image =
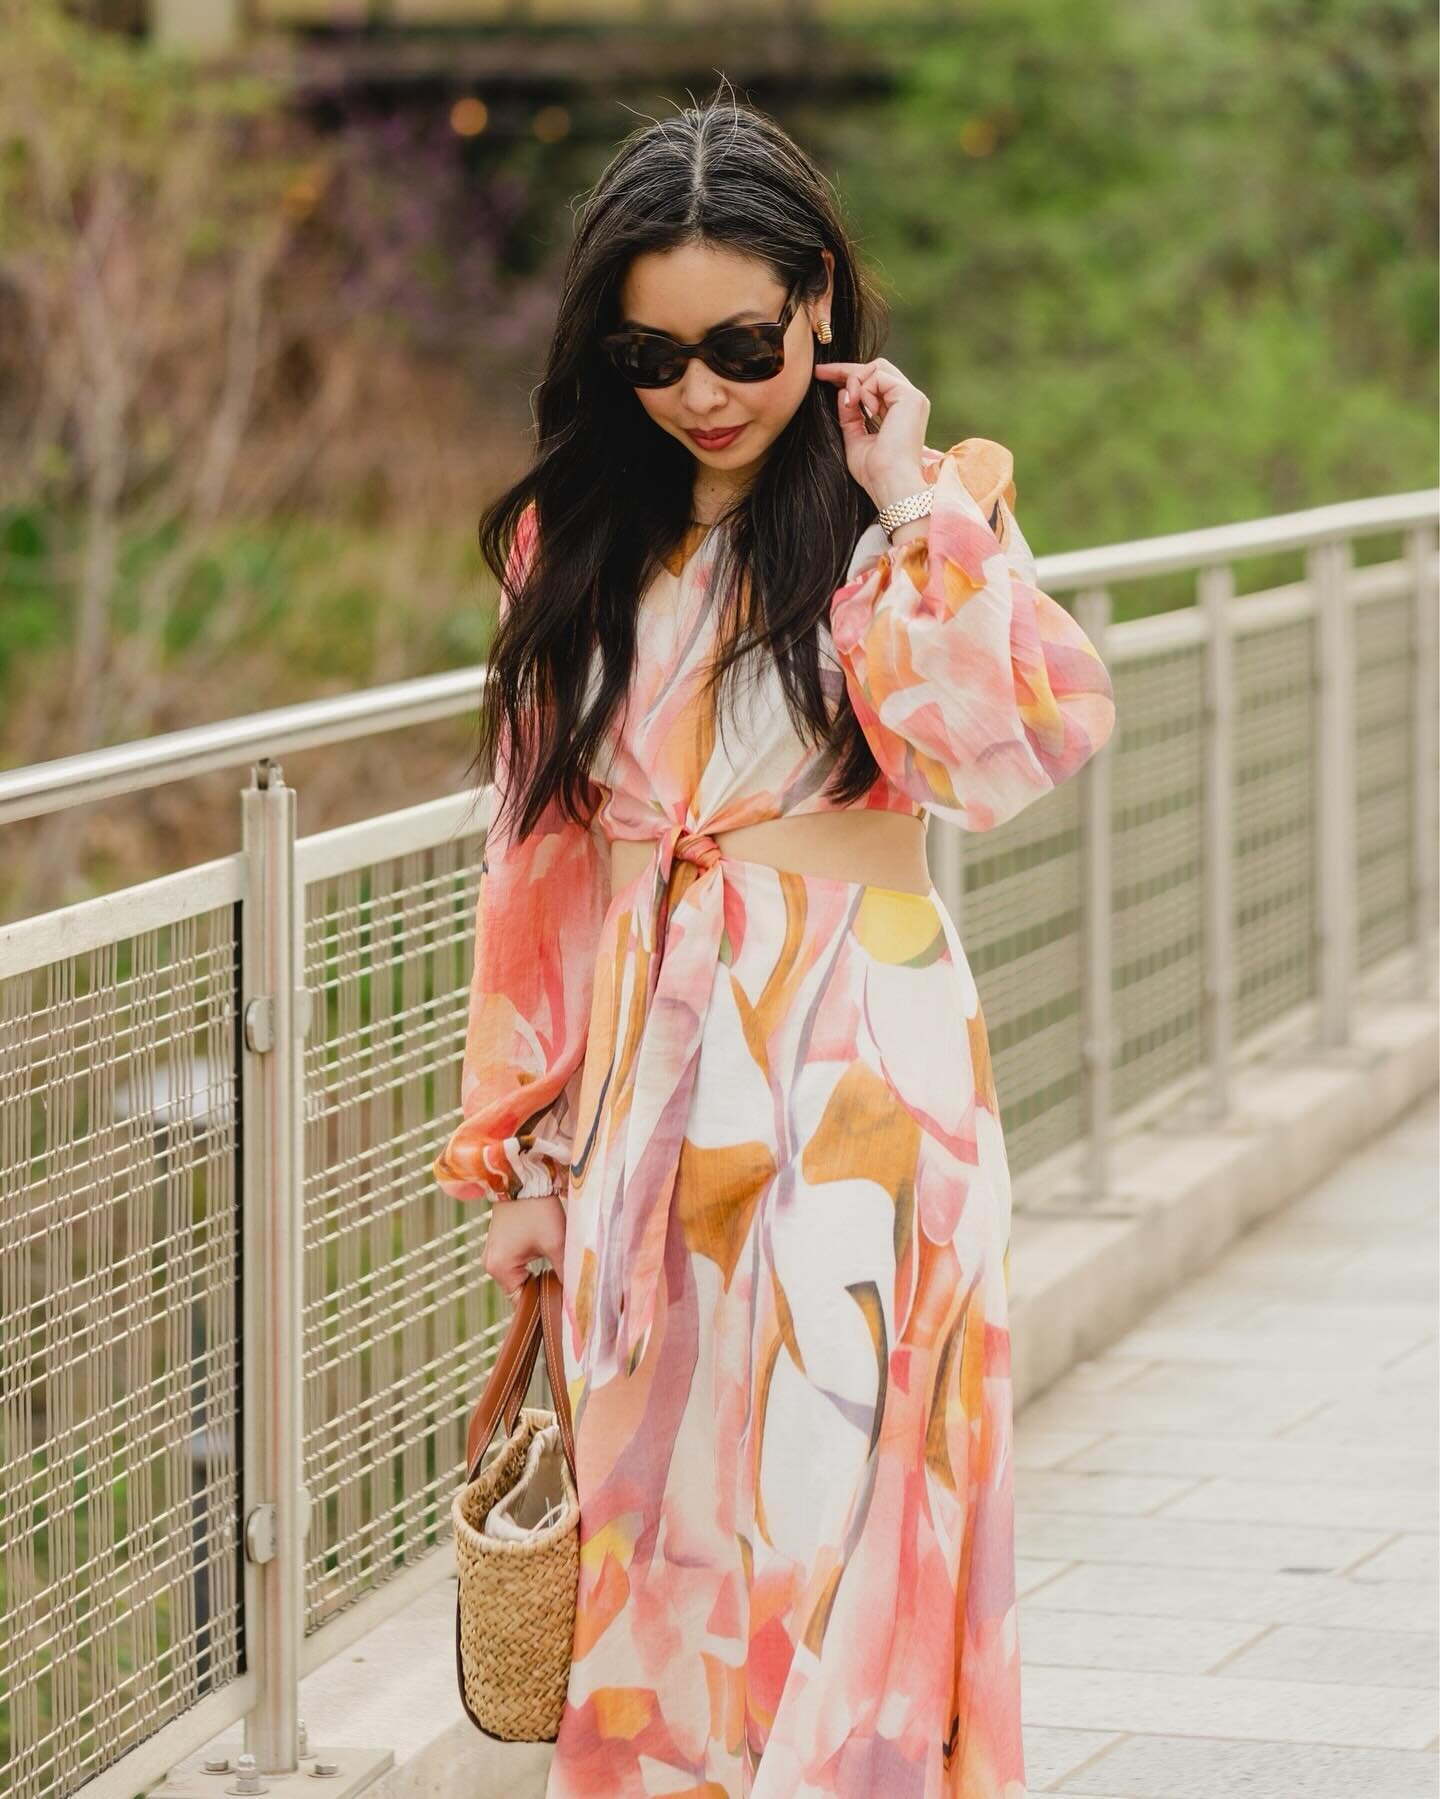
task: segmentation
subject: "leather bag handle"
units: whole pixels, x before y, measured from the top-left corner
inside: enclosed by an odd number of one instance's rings
[[[563,1298],[560,1277],[552,1267],[529,1274],[519,1290],[511,1323],[470,1420],[467,1435],[467,1481],[474,1481],[502,1415],[508,1431],[513,1431],[542,1345],[565,1457],[573,1480],[576,1463],[572,1422],[563,1361]]]

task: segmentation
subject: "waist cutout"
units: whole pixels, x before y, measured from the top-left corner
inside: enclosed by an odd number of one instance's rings
[[[782,817],[710,833],[722,856],[754,861],[792,872],[926,894],[930,888],[924,816],[856,808]],[[654,840],[615,840],[611,845],[612,887],[617,892],[646,866],[654,853]]]

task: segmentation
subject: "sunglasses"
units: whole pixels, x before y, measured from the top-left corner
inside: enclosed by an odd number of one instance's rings
[[[695,344],[682,344],[664,334],[626,329],[602,336],[598,342],[618,372],[635,387],[659,388],[679,382],[691,357],[699,356],[711,370],[729,381],[762,381],[776,376],[784,367],[784,338],[798,302],[800,279],[790,288],[779,321],[716,328]]]

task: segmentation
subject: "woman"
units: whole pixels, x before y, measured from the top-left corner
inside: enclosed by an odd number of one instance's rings
[[[983,1019],[963,947],[925,864],[926,814],[985,831],[1071,775],[1110,735],[1114,714],[1107,670],[1069,615],[1036,588],[1006,449],[974,437],[941,454],[924,445],[929,400],[877,351],[884,323],[821,173],[770,119],[713,102],[639,129],[625,141],[581,211],[538,409],[538,459],[482,522],[482,548],[504,584],[482,735],[496,762],[496,806],[481,885],[460,1123],[435,1166],[448,1194],[495,1201],[484,1267],[513,1295],[537,1255],[561,1269],[582,1523],[576,1636],[548,1799],[627,1799],[631,1795],[1015,1799],[1024,1792],[1014,1561],[1007,1286],[1010,1186]]]

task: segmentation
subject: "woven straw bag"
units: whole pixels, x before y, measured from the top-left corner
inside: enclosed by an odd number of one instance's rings
[[[470,1421],[467,1442],[468,1477],[451,1502],[458,1573],[456,1624],[457,1678],[466,1715],[485,1735],[505,1741],[554,1741],[558,1733],[571,1663],[579,1563],[579,1508],[572,1423],[563,1366],[561,1288],[557,1272],[548,1267],[529,1277],[520,1289],[510,1328]],[[483,1533],[487,1513],[521,1478],[534,1434],[557,1422],[564,1453],[565,1510],[558,1519],[517,1542]],[[522,1405],[542,1341],[554,1413]],[[504,1446],[482,1473],[481,1463],[503,1413],[507,1434]]]

